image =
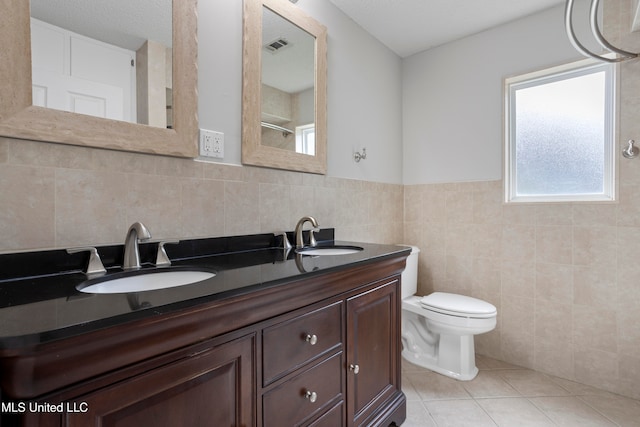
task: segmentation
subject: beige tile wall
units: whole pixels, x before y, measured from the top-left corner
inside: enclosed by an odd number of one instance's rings
[[[498,326],[493,332],[477,337],[477,352],[488,356],[637,398],[640,396],[640,257],[640,199],[631,195],[640,191],[640,179],[634,185],[621,185],[620,203],[603,205],[585,204],[506,205],[502,203],[502,181],[405,186],[405,241],[421,248],[419,267],[419,292],[424,295],[434,291],[455,292],[487,300],[498,308]],[[622,165],[623,173],[630,164]]]
[[[640,399],[640,158],[629,160],[622,157],[618,146],[619,166],[619,204],[568,204],[506,205],[502,203],[502,181],[405,186],[405,241],[422,248],[419,265],[419,290],[424,294],[437,290],[463,293],[487,300],[498,307],[498,325],[496,331],[477,337],[477,351],[484,355]],[[620,81],[619,140],[624,146],[629,139],[640,140],[640,61],[635,60],[621,65]],[[612,35],[611,41],[623,48],[636,52],[640,51],[640,36],[629,32],[632,1],[608,2],[605,19]]]
[[[274,232],[293,229],[298,219],[304,215],[314,215],[322,227],[335,227],[337,239],[384,243],[399,243],[402,239],[402,224],[403,186],[375,183],[284,171],[206,163],[189,160],[0,138],[0,252],[118,243],[123,242],[128,226],[135,221],[143,221],[155,238],[221,236]]]

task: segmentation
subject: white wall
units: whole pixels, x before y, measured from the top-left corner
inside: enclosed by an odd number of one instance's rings
[[[403,184],[496,180],[502,178],[503,79],[509,76],[583,58],[571,46],[564,31],[563,20],[563,7],[556,7],[505,25],[403,59]]]
[[[295,5],[328,27],[328,176],[389,183],[402,183],[402,75],[400,58],[362,29],[328,1],[301,0]],[[201,128],[225,132],[225,163],[241,165],[242,16],[242,1],[224,1],[202,0],[199,4],[198,38],[199,42],[199,119]],[[367,147],[367,160],[359,163],[353,162],[353,151]]]
[[[242,44],[242,1],[200,0],[198,4],[198,110],[200,128],[223,132],[225,141],[225,157],[222,162],[232,164],[241,164],[241,142]]]

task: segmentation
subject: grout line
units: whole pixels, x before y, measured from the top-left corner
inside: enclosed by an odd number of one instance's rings
[[[583,399],[584,395],[578,395],[576,396],[575,396],[579,401],[586,405],[604,418],[617,426],[623,427],[625,426],[620,426],[620,424],[615,421],[599,410],[595,407],[590,404],[585,400]]]
[[[544,419],[548,421],[550,425],[559,425],[556,421],[552,419],[549,412],[534,401],[541,398],[564,399],[576,401],[593,411],[593,414],[597,414],[597,419],[603,419],[618,427],[624,427],[590,404],[585,398],[589,396],[599,397],[599,395],[587,389],[573,388],[567,384],[563,386],[560,382],[556,381],[556,377],[527,368],[515,367],[484,368],[480,371],[496,373],[499,378],[516,391],[519,395],[511,396],[473,396],[465,386],[466,382],[462,382],[462,387],[470,397],[453,397],[435,398],[424,400],[419,392],[410,379],[416,374],[425,373],[435,375],[439,375],[428,370],[406,364],[403,373],[408,377],[407,386],[412,388],[419,400],[413,402],[419,402],[430,418],[422,421],[432,421],[435,426],[440,426],[426,405],[431,402],[462,401],[472,400],[488,417],[495,425],[500,426],[497,422],[484,407],[481,402],[487,400],[521,399],[525,401],[543,415]],[[503,375],[518,370],[533,373],[557,387],[568,394],[559,394],[555,392],[538,395],[525,395],[513,386]],[[639,403],[640,401],[623,396],[613,394],[610,398]],[[446,425],[455,425],[455,415],[446,420]],[[569,408],[559,408],[558,410],[566,415],[572,413]],[[455,380],[451,379],[452,385]]]

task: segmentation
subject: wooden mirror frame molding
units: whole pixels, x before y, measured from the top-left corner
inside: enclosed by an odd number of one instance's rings
[[[137,152],[150,153],[181,157],[196,157],[198,152],[197,77],[197,0],[173,0],[173,129],[161,128],[95,117],[33,106],[32,99],[30,16],[30,2],[26,0],[0,0],[0,36],[3,46],[0,52],[0,135],[14,138]]]
[[[326,103],[327,50],[326,39],[327,31],[325,27],[307,15],[287,0],[244,0],[243,27],[243,80],[242,103],[242,163],[252,165],[320,174],[325,174],[327,167],[326,142],[327,138]],[[261,144],[261,128],[262,14],[263,5],[269,9],[315,37],[315,127],[316,155],[312,156]]]

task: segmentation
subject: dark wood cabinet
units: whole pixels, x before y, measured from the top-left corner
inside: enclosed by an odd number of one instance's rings
[[[251,332],[244,335],[233,335],[203,342],[147,360],[141,363],[121,369],[64,389],[39,399],[13,401],[15,408],[22,402],[26,407],[22,413],[6,414],[2,419],[1,427],[22,426],[45,427],[63,426],[68,427],[135,427],[150,425],[162,427],[187,426],[230,426],[247,427],[256,425],[255,401],[256,397],[255,381],[256,375],[256,334]]]
[[[255,417],[253,405],[255,395],[253,382],[254,372],[255,336],[249,335],[215,347],[202,350],[194,349],[196,353],[83,396],[74,402],[77,408],[86,408],[86,412],[67,413],[62,424],[69,427],[134,427],[147,426],[164,427],[187,426],[255,426]]]
[[[29,389],[17,382],[8,381],[5,390],[14,392],[13,401],[71,405],[72,411],[16,414],[2,418],[2,426],[95,426],[118,427],[147,425],[172,427],[177,425],[257,427],[311,426],[316,427],[401,425],[405,418],[405,398],[401,391],[400,376],[399,274],[404,267],[404,255],[297,281],[143,320],[78,336],[10,359],[0,360],[4,370],[17,379],[27,375],[42,375],[43,383],[32,377]],[[51,391],[28,397],[27,390],[40,387]]]
[[[400,351],[398,307],[399,282],[398,278],[372,283],[354,293],[349,293],[323,307],[287,319],[263,330],[263,370],[265,389],[263,400],[263,426],[308,425],[325,422],[338,416],[337,403],[345,418],[338,425],[352,426],[401,424],[405,419],[404,398],[400,388]],[[281,377],[272,390],[269,386],[278,375],[289,374]],[[295,370],[301,366],[312,366],[301,372]]]
[[[399,335],[397,290],[398,280],[392,280],[360,294],[355,295],[347,300],[347,396],[349,425],[357,426],[366,425],[378,425],[377,418],[386,426],[395,421],[398,426],[404,419],[404,413],[393,416],[379,411],[380,408],[402,396],[400,388]]]

